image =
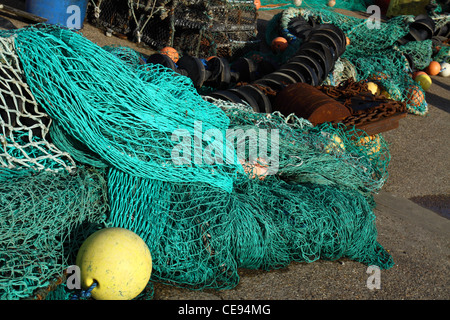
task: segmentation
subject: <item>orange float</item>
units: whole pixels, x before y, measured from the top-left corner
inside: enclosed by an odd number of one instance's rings
[[[435,61],[432,61],[429,65],[425,70],[426,73],[431,76],[435,76],[439,74],[441,70],[441,66],[439,62]]]
[[[168,56],[173,60],[174,64],[175,62],[176,64],[179,59],[179,55],[177,51],[177,50],[172,47],[163,47],[165,48],[161,49],[160,53]]]
[[[288,41],[283,37],[277,37],[273,39],[271,45],[272,50],[276,52],[283,52],[288,46]]]
[[[411,105],[415,107],[417,107],[421,106],[425,98],[423,91],[421,90],[419,86],[415,85],[414,85],[410,87],[407,92],[407,102]]]
[[[379,153],[381,149],[381,140],[379,134],[374,135],[362,137],[356,142],[356,144],[362,151],[367,153],[367,155],[371,156],[375,155]]]
[[[351,43],[351,41],[349,37],[347,35],[346,38],[346,46],[350,45]]]
[[[253,1],[257,11],[258,9],[259,11],[259,9],[261,6],[261,1],[259,0],[255,0]]]

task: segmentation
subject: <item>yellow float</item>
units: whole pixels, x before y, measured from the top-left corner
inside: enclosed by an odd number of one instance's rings
[[[365,136],[360,138],[356,143],[357,146],[361,147],[361,150],[366,150],[367,155],[371,156],[376,154],[380,152],[381,148],[381,140],[379,134],[374,134],[376,135]]]
[[[373,95],[380,95],[380,89],[378,85],[376,83],[372,82],[367,82],[367,84],[369,91],[371,91]]]
[[[417,82],[421,86],[424,91],[428,91],[432,84],[432,81],[430,77],[426,74],[420,74],[415,78],[415,82]]]
[[[339,154],[345,152],[345,145],[342,139],[336,134],[331,134],[326,132],[322,132],[322,135],[327,138],[328,138],[328,142],[326,144],[323,150],[327,153],[332,153]]]
[[[131,300],[138,296],[145,288],[150,278],[152,269],[152,258],[147,244],[135,233],[127,229],[121,228],[106,228],[98,231],[89,236],[82,244],[77,255],[76,264],[80,268],[82,289],[86,290],[96,283],[96,287],[92,290],[91,295],[95,300]]]

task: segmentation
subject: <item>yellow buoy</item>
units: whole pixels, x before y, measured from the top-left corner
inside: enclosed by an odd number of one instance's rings
[[[378,95],[380,94],[380,90],[378,85],[376,83],[372,82],[367,82],[367,84],[369,91],[371,91],[373,95]]]
[[[391,99],[391,97],[389,93],[384,89],[380,92],[380,95],[385,97],[387,99]]]
[[[325,132],[321,132],[324,137],[326,137],[328,141],[324,147],[324,151],[327,153],[332,153],[339,154],[345,152],[345,145],[342,139],[336,134],[332,134]]]
[[[432,80],[431,79],[428,75],[424,74],[420,74],[422,75],[419,75],[414,79],[415,81],[416,82],[421,85],[421,86],[424,91],[428,91],[432,84]]]
[[[152,269],[152,260],[150,252],[147,245],[136,233],[124,228],[106,228],[98,231],[89,236],[80,247],[76,260],[76,264],[80,268],[81,276],[81,284],[83,289],[87,290],[92,284],[97,283],[91,294],[94,299],[99,300],[131,300],[138,296],[145,288],[150,278]]]
[[[367,155],[371,156],[375,155],[379,153],[381,149],[381,140],[379,134],[374,135],[362,137],[357,141],[356,145],[362,148],[360,148],[360,149],[365,151]]]

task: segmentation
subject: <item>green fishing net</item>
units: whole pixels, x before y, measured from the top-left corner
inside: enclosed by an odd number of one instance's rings
[[[366,11],[367,7],[375,3],[373,0],[337,0],[332,8],[336,8],[354,11]],[[296,7],[294,0],[261,0],[261,6],[260,10],[285,9],[292,7]],[[301,0],[301,6],[304,7],[325,8],[329,8],[328,4],[329,0]]]
[[[35,291],[51,285],[53,281],[62,276],[64,271],[69,265],[73,264],[77,249],[89,234],[103,226],[105,220],[108,207],[105,188],[106,184],[102,175],[96,171],[79,168],[76,173],[70,174],[66,172],[41,172],[37,174],[30,170],[17,178],[2,179],[0,185],[0,300],[13,300],[34,297]]]
[[[111,53],[134,68],[135,68],[139,65],[144,63],[142,57],[142,55],[136,51],[128,47],[121,46],[115,45],[108,45],[101,47],[105,50]]]
[[[148,244],[153,260],[152,282],[159,282],[196,289],[223,289],[235,287],[239,281],[238,268],[265,269],[281,268],[293,261],[307,262],[345,258],[390,269],[393,264],[391,256],[378,242],[375,224],[373,193],[378,192],[388,177],[389,149],[381,135],[370,137],[362,131],[338,125],[325,124],[317,126],[291,115],[254,113],[248,106],[200,96],[195,90],[190,79],[159,65],[141,64],[134,54],[120,48],[102,48],[70,30],[38,25],[33,27],[0,33],[0,40],[13,39],[14,47],[11,51],[18,59],[17,75],[29,90],[40,111],[52,121],[46,125],[48,133],[42,140],[53,144],[55,149],[73,159],[74,166],[51,171],[44,168],[12,167],[2,163],[1,220],[0,292],[5,299],[17,299],[33,296],[37,290],[47,287],[65,268],[93,228],[113,226],[126,228],[135,232]],[[61,284],[47,299],[67,299],[68,293]],[[25,154],[0,154],[0,159],[18,162]],[[3,107],[2,124],[15,109],[8,103]],[[58,161],[43,162],[48,167],[57,166]],[[152,299],[150,290],[139,298]],[[39,158],[38,153],[28,152],[26,156]]]
[[[359,143],[363,136],[330,126],[313,127],[309,122],[291,117],[291,125],[282,114],[257,114],[241,108],[228,108],[226,112],[232,121],[229,127],[237,132],[237,141],[251,129],[258,131],[266,129],[276,130],[280,136],[280,145],[273,145],[272,136],[263,142],[265,136],[257,133],[259,143],[271,145],[269,155],[264,160],[261,153],[256,154],[257,160],[254,164],[247,159],[247,170],[236,180],[231,194],[203,183],[177,184],[133,177],[115,169],[110,170],[108,177],[109,195],[111,206],[110,226],[125,227],[139,234],[149,246],[153,256],[153,280],[196,289],[214,288],[226,289],[235,287],[239,281],[238,268],[267,270],[284,267],[293,261],[310,262],[320,259],[334,260],[345,257],[384,268],[392,267],[392,258],[376,240],[377,235],[373,210],[372,192],[379,190],[387,176],[388,150],[384,140],[380,140],[377,145]],[[274,166],[273,160],[268,160],[279,151],[279,168],[275,174],[259,174],[255,169],[260,165]]]
[[[164,70],[165,75],[149,65],[138,75],[129,64],[119,63],[120,58],[96,45],[81,35],[67,30],[54,27],[32,27],[20,30],[15,40],[28,84],[36,99],[54,121],[52,128],[56,129],[53,139],[77,160],[95,165],[114,166],[126,172],[139,176],[176,182],[204,181],[221,187],[229,191],[232,186],[232,180],[236,167],[216,166],[213,175],[210,174],[212,168],[203,164],[180,168],[172,164],[170,152],[173,148],[172,133],[178,129],[194,130],[194,121],[200,121],[204,130],[211,128],[224,131],[230,122],[220,109],[202,100],[191,85],[191,80],[168,69]],[[151,81],[158,73],[164,81],[158,83]]]

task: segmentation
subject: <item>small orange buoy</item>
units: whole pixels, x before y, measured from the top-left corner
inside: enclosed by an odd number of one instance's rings
[[[349,37],[347,35],[346,37],[346,46],[350,45],[351,41]]]
[[[259,9],[261,6],[261,1],[259,0],[254,0],[253,2],[256,8],[256,10],[260,10]]]
[[[165,48],[161,49],[160,53],[169,56],[176,64],[179,59],[179,55],[176,49],[175,49],[171,47],[163,47]]]
[[[414,85],[410,87],[407,92],[407,103],[408,103],[412,106],[417,107],[421,106],[425,98],[423,93],[419,86],[415,85]]]
[[[441,66],[439,62],[435,61],[432,61],[429,65],[425,70],[426,73],[431,76],[435,76],[439,74],[441,70]]]
[[[271,45],[272,50],[276,52],[283,52],[288,46],[288,41],[283,37],[277,37],[273,39]]]

